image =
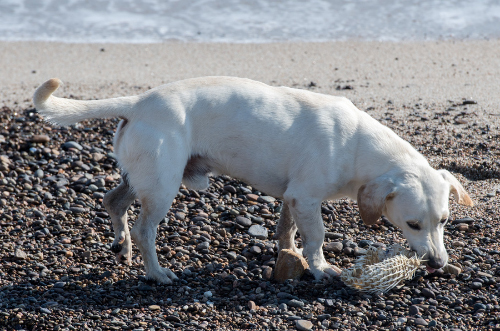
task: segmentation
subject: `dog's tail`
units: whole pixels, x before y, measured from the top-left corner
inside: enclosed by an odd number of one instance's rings
[[[48,121],[63,125],[71,125],[83,120],[94,118],[101,118],[116,117],[129,118],[132,116],[133,106],[138,100],[137,96],[126,97],[98,100],[91,100],[87,101],[59,98],[51,94],[63,83],[57,78],[52,78],[41,85],[35,92],[33,99],[35,107]]]

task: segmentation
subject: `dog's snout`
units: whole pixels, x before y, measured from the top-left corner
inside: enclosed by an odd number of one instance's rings
[[[445,261],[441,258],[437,258],[433,257],[435,258],[430,258],[427,263],[428,266],[434,269],[439,269],[444,267],[445,263]]]

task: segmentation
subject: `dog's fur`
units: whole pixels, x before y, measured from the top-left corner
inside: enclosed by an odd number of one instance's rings
[[[147,277],[169,284],[177,277],[170,270],[160,267],[156,254],[155,241],[157,226],[166,214],[182,182],[190,189],[205,189],[209,186],[208,174],[223,173],[240,179],[256,188],[284,200],[277,233],[280,248],[297,250],[294,240],[295,232],[299,230],[303,243],[303,254],[308,260],[312,272],[316,278],[338,274],[339,270],[326,262],[322,251],[324,229],[320,206],[323,200],[345,197],[357,199],[361,217],[366,224],[373,224],[383,214],[396,226],[401,228],[411,247],[427,260],[429,270],[443,267],[449,260],[443,243],[444,226],[449,215],[448,204],[450,192],[460,204],[472,206],[472,201],[458,181],[447,170],[433,170],[424,157],[392,131],[358,109],[348,99],[284,87],[273,87],[252,80],[228,77],[207,77],[181,81],[161,86],[138,96],[92,101],[82,101],[58,98],[51,95],[60,85],[59,79],[51,79],[37,89],[34,96],[35,108],[50,121],[66,126],[89,118],[122,117],[114,139],[115,154],[127,176],[118,187],[106,194],[104,202],[113,222],[115,237],[112,249],[117,255],[117,260],[126,263],[131,260],[131,238],[136,243],[143,257]],[[134,228],[129,233],[126,211],[136,197],[143,207]]]

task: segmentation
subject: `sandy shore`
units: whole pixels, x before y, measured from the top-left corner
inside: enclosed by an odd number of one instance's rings
[[[210,75],[225,75],[245,77],[271,84],[304,87],[314,81],[319,92],[346,96],[351,99],[361,108],[368,107],[373,103],[391,101],[396,105],[411,104],[424,100],[428,103],[440,103],[447,100],[460,101],[464,98],[475,99],[486,111],[499,113],[500,99],[498,84],[500,73],[500,50],[500,41],[480,41],[412,42],[405,43],[348,41],[327,43],[223,44],[174,43],[156,44],[73,44],[34,42],[0,42],[0,99],[2,104],[22,103],[31,97],[34,87],[49,78],[59,77],[66,83],[61,94],[89,98],[97,98],[132,94],[147,88],[185,78]],[[338,86],[352,86],[352,90],[337,90]]]
[[[347,329],[356,330],[422,328],[436,326],[440,330],[494,329],[499,327],[500,249],[500,115],[500,41],[402,43],[352,42],[329,43],[253,44],[71,44],[28,42],[0,42],[0,239],[0,328],[38,330],[94,329],[99,330],[142,329],[230,330],[249,329]],[[151,283],[145,279],[142,261],[134,245],[133,266],[116,265],[110,247],[113,237],[111,223],[102,203],[103,194],[118,184],[120,171],[112,153],[112,135],[117,119],[93,121],[70,129],[50,126],[32,111],[31,97],[36,87],[50,77],[59,77],[66,83],[55,95],[88,99],[138,94],[151,87],[181,79],[207,75],[226,75],[247,77],[273,85],[284,85],[346,97],[414,145],[435,167],[451,170],[470,194],[476,205],[468,209],[450,200],[451,220],[446,226],[444,238],[453,272],[440,271],[429,275],[423,266],[412,280],[386,294],[370,295],[348,289],[339,279],[316,283],[308,272],[300,279],[279,284],[272,277],[278,248],[273,238],[282,202],[264,196],[256,202],[248,198],[266,194],[228,177],[214,178],[208,193],[182,190],[166,217],[170,222],[161,224],[157,242],[161,266],[171,268],[181,280],[170,286]],[[343,269],[351,267],[356,255],[370,244],[385,245],[406,244],[400,231],[382,219],[375,226],[363,226],[355,201],[324,202],[322,209],[329,247],[338,247],[324,252],[329,262]],[[252,237],[247,227],[260,224],[269,234],[266,240]],[[130,225],[136,220],[141,206],[136,202],[129,211]]]

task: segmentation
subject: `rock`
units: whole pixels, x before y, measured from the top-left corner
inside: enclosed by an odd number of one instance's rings
[[[256,310],[257,308],[257,306],[255,302],[253,301],[248,301],[247,307],[248,305],[249,310]]]
[[[414,325],[424,326],[428,326],[428,322],[426,321],[422,318],[416,318],[414,322],[416,324]]]
[[[433,291],[427,288],[423,288],[421,292],[422,292],[423,295],[429,298],[431,298],[435,299],[436,295]]]
[[[257,201],[259,197],[259,196],[255,194],[249,193],[250,194],[246,194],[247,199],[250,201]]]
[[[465,247],[466,244],[464,242],[456,240],[457,241],[453,241],[452,244],[453,247]]]
[[[184,220],[186,218],[186,214],[183,212],[177,211],[179,212],[175,212],[175,218],[178,220]]]
[[[369,240],[361,240],[360,242],[359,240],[358,246],[362,248],[368,247],[369,246],[373,244],[373,241]]]
[[[253,246],[250,248],[250,252],[253,254],[260,254],[261,252],[261,248],[258,246]]]
[[[464,217],[466,218],[456,219],[451,222],[453,225],[457,224],[461,224],[465,223],[467,224],[471,224],[475,221],[474,219],[469,217]]]
[[[180,320],[179,316],[173,315],[167,315],[163,318],[167,321],[177,323],[181,322],[181,318]]]
[[[467,99],[463,101],[462,104],[463,105],[468,105],[477,104],[477,101],[469,99]]]
[[[288,301],[287,305],[291,307],[299,308],[303,308],[304,307],[304,303],[300,300],[294,299],[292,299]]]
[[[307,331],[312,329],[313,325],[313,323],[312,322],[307,320],[299,319],[300,320],[296,320],[296,326],[297,330],[303,331]]]
[[[343,244],[340,242],[329,242],[331,243],[327,243],[324,247],[324,251],[328,252],[332,252],[337,254],[342,252],[343,248]]]
[[[477,282],[473,282],[470,284],[470,288],[473,289],[478,289],[482,288],[482,283],[478,281]]]
[[[196,246],[196,250],[200,251],[201,250],[205,249],[209,249],[209,244],[210,246],[209,242],[206,241],[201,243]]]
[[[272,276],[272,268],[270,267],[268,267],[263,269],[262,275],[265,280],[271,280]]]
[[[45,314],[51,314],[52,312],[52,311],[46,308],[40,308],[40,312],[44,313]]]
[[[335,239],[343,239],[344,237],[344,235],[340,233],[329,232],[325,232],[325,238],[337,240]]]
[[[161,309],[161,307],[157,305],[150,305],[149,308],[151,311],[157,311]]]
[[[459,231],[464,232],[465,232],[469,229],[469,225],[467,224],[458,224],[456,227]]]
[[[359,247],[355,247],[353,251],[354,256],[359,257],[357,256],[365,255],[367,254],[367,250]]]
[[[25,252],[19,248],[18,247],[15,251],[14,255],[17,260],[25,260],[27,257],[27,253]]]
[[[268,230],[262,226],[260,225],[253,225],[249,228],[248,233],[249,235],[258,239],[263,239],[261,240],[267,239],[268,235]]]
[[[419,314],[420,310],[419,306],[413,305],[409,307],[409,315],[415,315]]]
[[[237,216],[236,219],[236,223],[240,224],[241,225],[246,227],[250,227],[252,224],[251,220],[245,217],[241,216]]]
[[[274,277],[277,281],[282,282],[288,279],[299,279],[304,273],[308,266],[307,262],[302,255],[298,254],[291,250],[286,249],[282,249],[279,253],[274,272]]]
[[[455,275],[459,275],[461,272],[461,268],[457,266],[449,264],[447,264],[443,269],[444,272],[447,273]]]
[[[35,143],[45,143],[50,141],[50,137],[47,135],[33,135],[30,140]]]
[[[69,141],[65,143],[60,146],[64,149],[68,149],[73,148],[79,150],[83,150],[83,147],[81,145],[74,141]]]
[[[209,298],[213,296],[212,292],[211,291],[207,291],[205,292],[204,292],[203,296]]]
[[[223,188],[223,190],[228,192],[232,194],[236,194],[237,192],[236,188],[234,186],[230,185],[225,185]]]
[[[34,176],[38,178],[43,178],[44,174],[44,171],[42,169],[38,169],[34,172]]]
[[[276,199],[274,197],[268,196],[260,196],[257,201],[261,203],[274,203]]]

